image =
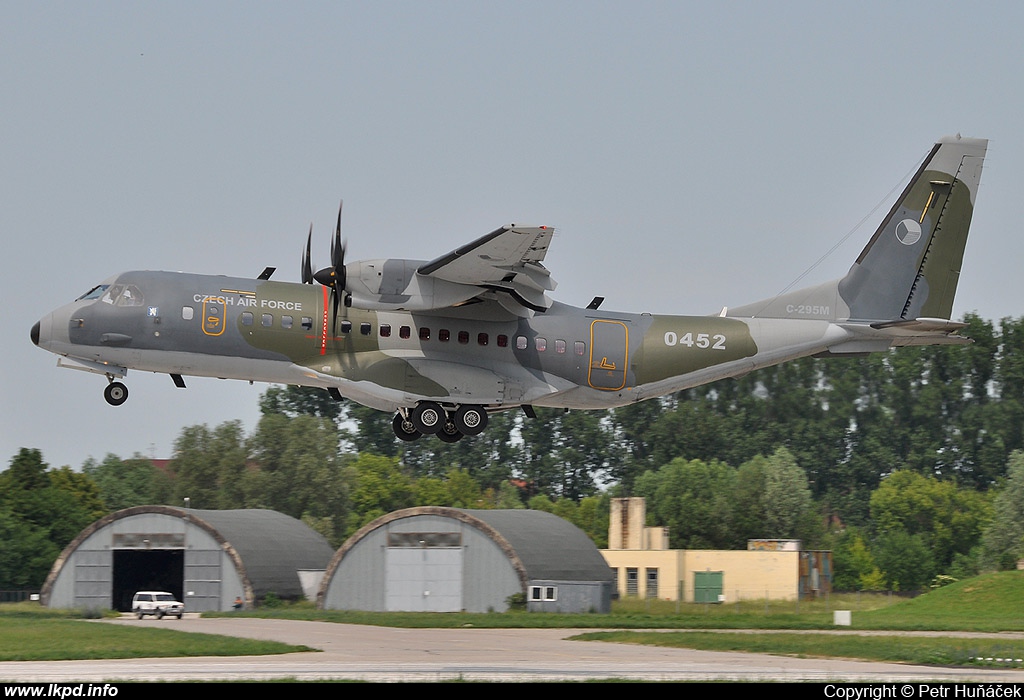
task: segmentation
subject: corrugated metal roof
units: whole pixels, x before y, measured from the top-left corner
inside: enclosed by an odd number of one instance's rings
[[[207,524],[235,549],[243,563],[255,595],[262,596],[271,591],[284,598],[302,594],[301,584],[296,574],[297,570],[324,570],[335,552],[325,538],[299,520],[275,511],[259,509],[229,510],[214,510],[176,509]]]
[[[592,540],[580,529],[566,520],[547,512],[534,510],[474,510],[452,509],[462,512],[487,524],[496,531],[507,541],[521,561],[530,579],[536,580],[587,581],[614,581],[614,574]]]

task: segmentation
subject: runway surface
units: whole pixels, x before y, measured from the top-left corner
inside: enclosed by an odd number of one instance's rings
[[[629,679],[651,681],[797,681],[895,683],[944,682],[1024,682],[1024,671],[994,668],[958,669],[824,659],[804,659],[758,654],[711,652],[567,640],[581,630],[407,629],[311,622],[241,618],[203,618],[187,615],[183,621],[124,618],[95,624],[143,625],[303,644],[323,651],[269,656],[0,663],[0,682],[73,682],[240,680],[252,681],[276,679],[312,680],[347,679],[380,682],[423,682],[455,679],[507,682],[537,682],[571,680]]]

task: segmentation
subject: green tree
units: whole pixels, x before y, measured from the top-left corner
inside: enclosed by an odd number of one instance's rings
[[[932,551],[922,534],[911,534],[901,529],[894,529],[886,532],[877,537],[871,547],[872,554],[879,568],[884,575],[888,589],[895,591],[920,591],[925,589],[936,575],[937,567]]]
[[[884,586],[884,579],[873,558],[863,535],[859,530],[852,528],[845,531],[834,540],[832,545],[834,577],[833,588],[838,591],[877,590]]]
[[[152,461],[138,454],[131,458],[124,460],[113,454],[108,454],[100,463],[90,457],[83,465],[82,471],[96,483],[101,498],[106,509],[112,512],[139,505],[168,504],[172,498],[173,486],[168,475],[153,465]]]
[[[50,474],[39,450],[23,448],[11,461],[9,468],[0,474],[0,540],[0,574],[15,588],[37,588],[41,586],[50,566],[62,549],[95,519],[96,491],[88,482],[86,477],[72,476],[59,470],[55,476]]]
[[[243,502],[241,479],[246,467],[247,455],[241,421],[224,422],[212,431],[205,425],[196,425],[184,428],[175,442],[171,468],[174,474],[175,502],[180,505],[187,497],[191,508],[219,509],[240,508]]]
[[[1008,462],[1006,479],[995,495],[993,506],[993,516],[982,537],[983,557],[988,566],[1004,569],[1014,568],[1018,560],[1024,557],[1024,451],[1017,450],[1012,453]]]
[[[301,413],[293,417],[282,414],[266,414],[261,418],[247,444],[252,463],[246,470],[240,488],[245,506],[272,509],[317,525],[318,531],[325,532],[333,543],[340,543],[346,530],[349,510],[349,486],[352,476],[348,461],[338,451],[339,436],[337,426],[331,420]]]
[[[931,550],[934,566],[942,570],[949,565],[956,553],[966,554],[978,540],[990,517],[990,510],[986,497],[972,490],[960,488],[953,482],[924,476],[916,472],[901,469],[887,477],[871,496],[871,512],[875,527],[880,536],[901,532],[918,538]]]
[[[336,422],[342,414],[343,404],[333,398],[327,390],[315,387],[305,387],[290,385],[285,387],[273,386],[267,389],[261,397],[259,402],[261,414],[268,415],[279,414],[294,418],[299,415],[308,415],[325,418]]]
[[[677,459],[653,472],[646,472],[636,480],[635,494],[647,498],[647,512],[656,522],[669,528],[671,547],[678,549],[727,549],[738,546],[736,534],[731,525],[733,514],[731,499],[735,481],[735,470],[724,463]]]
[[[349,519],[348,535],[376,518],[391,512],[413,506],[415,494],[411,478],[403,471],[396,457],[387,457],[367,452],[358,455],[351,464],[353,483],[351,490],[352,513]]]
[[[761,510],[764,514],[765,537],[779,539],[795,538],[802,539],[810,539],[811,535],[809,529],[813,524],[813,505],[811,493],[805,472],[800,468],[792,454],[784,447],[780,447],[766,460],[763,472],[764,476],[764,487]]]

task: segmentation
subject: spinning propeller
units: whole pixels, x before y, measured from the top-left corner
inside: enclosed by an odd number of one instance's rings
[[[331,265],[318,271],[314,274],[312,270],[311,251],[312,224],[311,225],[306,248],[303,258],[301,275],[303,284],[312,284],[314,280],[324,286],[331,288],[332,306],[332,334],[336,325],[339,300],[345,291],[346,280],[345,255],[345,247],[341,233],[342,202],[339,206],[337,221],[334,237],[331,246]]]

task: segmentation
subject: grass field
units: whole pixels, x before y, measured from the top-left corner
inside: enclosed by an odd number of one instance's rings
[[[81,615],[72,611],[50,611],[34,603],[0,604],[0,661],[141,658],[158,657],[265,655],[312,650],[281,643],[236,638],[218,635],[192,634],[169,629],[112,625],[74,618]]]
[[[962,581],[907,601],[884,595],[852,595],[796,604],[750,601],[729,605],[679,605],[665,601],[617,600],[610,614],[561,615],[518,612],[486,614],[454,613],[370,613],[350,611],[322,611],[306,604],[224,615],[284,618],[403,627],[567,628],[596,630],[576,638],[628,643],[820,657],[836,657],[942,665],[996,665],[1024,668],[1024,633],[1024,612],[1024,572],[999,572]],[[199,634],[187,634],[172,630],[173,622],[162,628],[106,625],[71,618],[75,612],[43,610],[36,604],[0,605],[0,660],[30,660],[266,654],[305,650],[288,645]],[[947,632],[952,634],[923,637],[857,633],[886,630]],[[852,627],[834,627],[834,610],[852,610]],[[953,633],[1003,633],[996,638],[956,637]]]

